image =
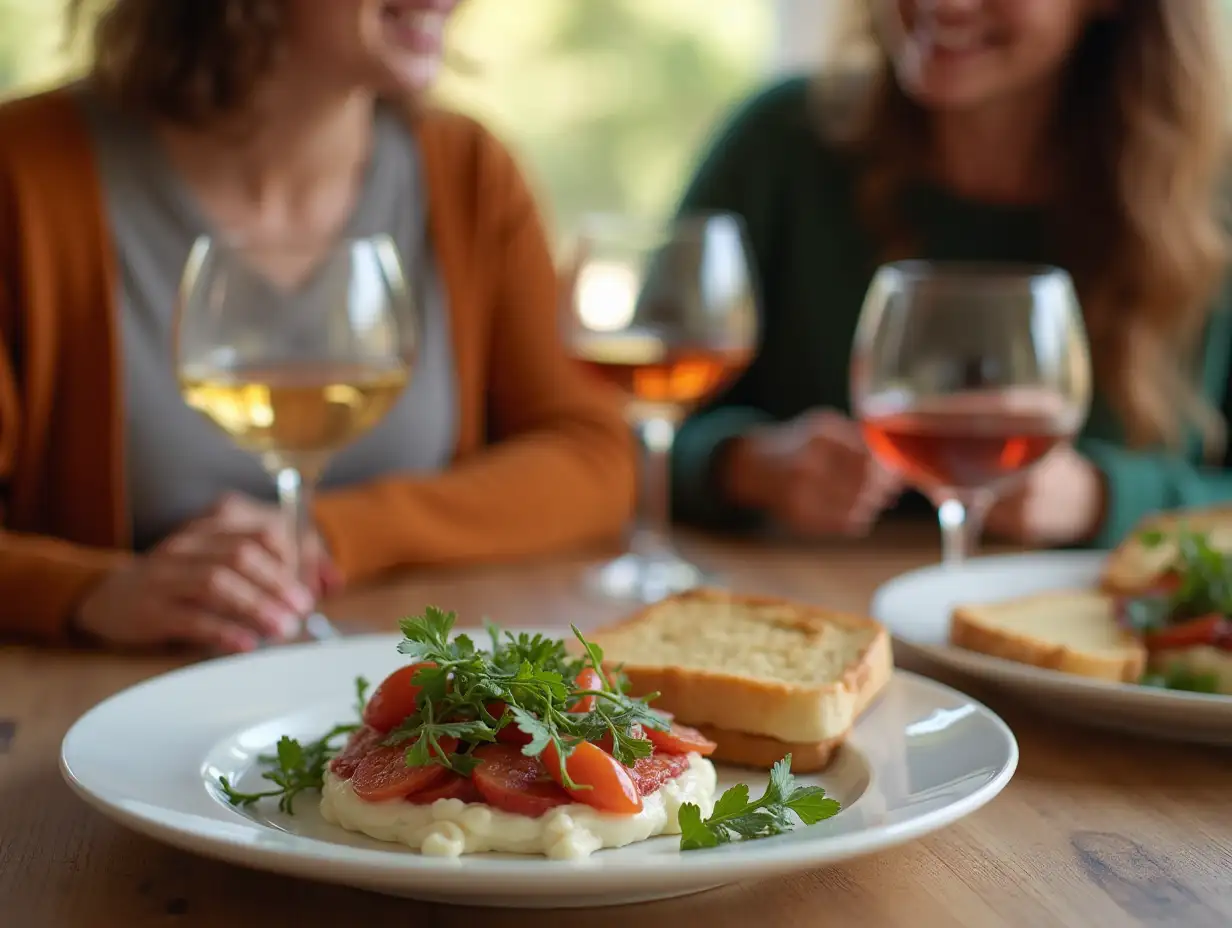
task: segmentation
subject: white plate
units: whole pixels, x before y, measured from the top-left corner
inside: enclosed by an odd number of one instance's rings
[[[996,601],[1052,590],[1091,587],[1097,583],[1106,552],[1048,552],[976,558],[958,567],[933,566],[902,575],[878,588],[872,600],[871,613],[892,632],[899,655],[912,654],[994,683],[1049,712],[1105,728],[1179,740],[1222,745],[1232,744],[1232,697],[1190,693],[1136,685],[1108,683],[1024,665],[948,646],[949,617],[955,605]]]
[[[292,817],[265,806],[248,813],[230,807],[214,787],[219,774],[254,784],[257,755],[268,752],[281,734],[314,738],[333,724],[353,717],[353,679],[359,674],[376,681],[404,662],[395,652],[396,636],[373,636],[296,646],[210,662],[156,678],[112,697],[80,718],[62,744],[61,768],[72,788],[105,814],[138,831],[181,848],[242,865],[420,899],[484,905],[554,907],[628,903],[682,895],[741,880],[820,866],[897,845],[948,825],[983,806],[1004,788],[1017,766],[1018,747],[1006,724],[986,708],[959,692],[911,674],[898,673],[884,695],[855,728],[849,745],[825,776],[801,779],[822,784],[845,807],[835,818],[781,837],[681,853],[678,838],[660,838],[619,850],[602,851],[583,863],[504,855],[477,855],[455,860],[433,858],[336,829],[319,818],[315,796],[303,795]],[[723,787],[745,778],[759,795],[767,774],[720,770]]]

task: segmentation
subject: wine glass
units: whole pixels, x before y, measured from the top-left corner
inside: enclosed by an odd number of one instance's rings
[[[606,596],[649,603],[713,580],[677,553],[668,538],[670,518],[670,456],[677,429],[687,412],[730,382],[748,365],[757,344],[758,323],[748,250],[742,222],[735,214],[707,213],[658,224],[619,216],[590,216],[583,222],[567,333],[574,356],[594,375],[620,389],[626,397],[626,417],[639,436],[643,457],[643,485],[628,553],[590,573],[590,585]]]
[[[204,237],[195,243],[184,271],[175,325],[175,350],[180,387],[185,402],[220,427],[241,448],[256,455],[275,482],[290,541],[293,571],[311,588],[316,584],[305,575],[304,540],[309,532],[312,491],[333,454],[374,427],[396,403],[410,381],[419,333],[418,309],[406,284],[394,243],[387,235],[327,242],[301,241],[230,242]],[[303,634],[318,638],[336,635],[326,618],[315,613],[304,622]]]
[[[937,507],[943,539],[943,561],[951,566],[963,562],[978,542],[985,517],[995,498],[1058,445],[1073,438],[1087,418],[1091,400],[1091,366],[1087,337],[1073,283],[1066,272],[1055,267],[908,261],[885,265],[876,272],[866,297],[855,338],[851,366],[852,404],[873,455],[929,497]]]

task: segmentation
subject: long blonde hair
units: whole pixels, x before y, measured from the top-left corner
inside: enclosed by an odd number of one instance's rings
[[[1204,329],[1230,257],[1224,197],[1230,108],[1220,38],[1226,25],[1215,0],[1136,0],[1120,5],[1116,16],[1092,24],[1074,52],[1061,117],[1065,139],[1058,192],[1048,207],[1061,262],[1075,277],[1091,342],[1096,380],[1133,446],[1180,446],[1196,428],[1210,457],[1223,451],[1226,427],[1221,413],[1202,397],[1195,376]],[[860,70],[867,75],[857,107],[825,108],[828,130],[857,151],[862,169],[858,193],[863,215],[887,258],[908,256],[916,245],[899,209],[903,189],[918,178],[919,153],[927,146],[927,113],[901,90],[872,21],[867,0],[857,0],[844,23],[844,48],[861,55]],[[834,57],[818,85],[824,101],[833,95],[835,73],[850,70],[851,60]]]

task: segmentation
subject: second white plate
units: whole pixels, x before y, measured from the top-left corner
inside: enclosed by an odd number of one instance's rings
[[[1232,745],[1232,697],[1197,694],[1135,685],[1107,683],[1006,661],[948,646],[950,614],[955,605],[998,601],[1051,590],[1091,587],[1097,583],[1105,552],[1048,552],[976,558],[959,567],[933,566],[901,575],[876,590],[870,612],[893,633],[897,653],[906,653],[994,683],[1050,713],[1110,729],[1198,743]]]

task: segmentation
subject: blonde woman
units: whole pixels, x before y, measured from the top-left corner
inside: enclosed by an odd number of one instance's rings
[[[95,65],[87,81],[0,107],[0,511],[0,630],[49,639],[74,634],[116,645],[152,645],[175,641],[239,652],[290,633],[324,587],[421,565],[503,560],[557,551],[619,532],[632,508],[636,458],[617,402],[575,370],[557,336],[555,272],[531,195],[506,150],[473,121],[432,109],[423,99],[440,65],[443,28],[457,0],[115,0],[104,5],[94,33]],[[257,465],[181,403],[172,364],[170,327],[180,269],[197,235],[328,240],[344,235],[389,233],[405,254],[425,239],[430,249],[422,358],[413,383],[378,429],[338,457],[313,512],[325,552],[321,583],[302,583],[289,572],[271,484]]]
[[[1143,514],[1158,508],[1232,499],[1232,477],[1222,458],[1232,334],[1225,280],[1228,252],[1222,199],[1229,115],[1218,43],[1227,30],[1215,0],[875,0],[865,6],[863,44],[873,59],[858,79],[835,72],[779,84],[744,105],[714,143],[684,198],[684,210],[730,208],[746,218],[765,294],[765,346],[745,376],[684,426],[675,447],[676,515],[706,525],[736,527],[771,518],[808,535],[860,533],[899,499],[901,487],[871,459],[848,412],[848,353],[865,288],[878,262],[899,258],[1048,262],[1067,268],[1077,281],[1092,345],[1097,383],[1096,407],[1081,438],[1034,470],[1024,487],[995,507],[989,529],[1020,542],[1051,545],[1103,544],[1119,540]]]

